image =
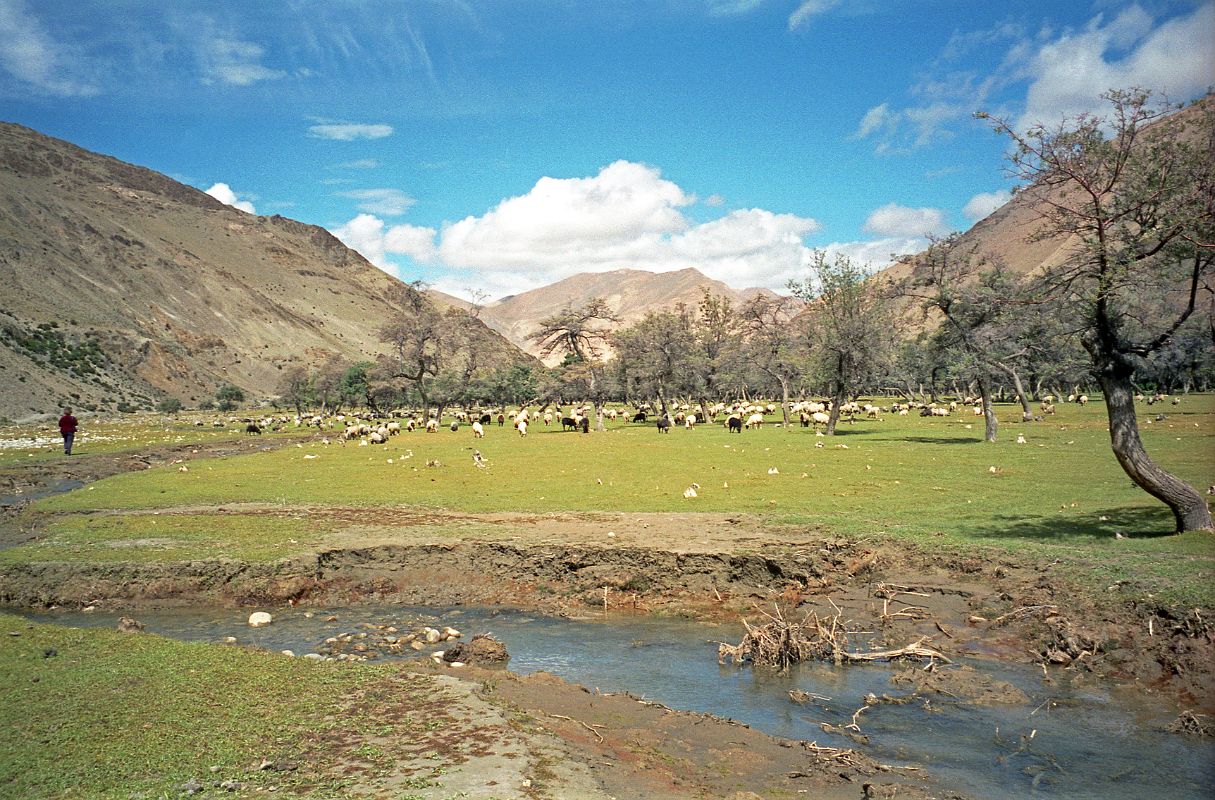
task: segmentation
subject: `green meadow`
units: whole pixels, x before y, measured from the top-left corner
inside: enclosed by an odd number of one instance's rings
[[[312,550],[329,534],[347,524],[323,509],[343,508],[444,513],[527,512],[706,512],[755,514],[772,521],[774,533],[802,528],[833,535],[907,541],[923,548],[975,554],[993,552],[1076,562],[1078,575],[1098,583],[1123,579],[1177,602],[1212,605],[1213,536],[1172,536],[1172,518],[1165,508],[1129,482],[1110,453],[1104,407],[1098,402],[1083,406],[1059,404],[1057,414],[1035,423],[1017,423],[1018,407],[1000,405],[1001,431],[997,443],[982,442],[982,420],[964,409],[949,418],[898,417],[843,423],[836,437],[821,437],[813,429],[773,425],[732,435],[715,423],[661,435],[652,425],[612,422],[607,432],[582,434],[534,423],[525,439],[508,427],[488,426],[484,439],[474,439],[471,430],[401,433],[382,445],[341,444],[336,433],[310,434],[252,454],[220,458],[184,455],[182,463],[113,477],[35,503],[36,513],[49,517],[47,535],[39,542],[0,552],[0,564],[34,560],[172,560],[218,556],[264,560]],[[1145,445],[1158,463],[1204,490],[1215,480],[1215,396],[1188,396],[1177,406],[1140,406]],[[476,524],[420,522],[432,535],[477,536]],[[240,514],[251,503],[275,513]]]
[[[162,798],[185,796],[178,788],[192,779],[209,788],[214,781],[236,780],[259,792],[274,786],[285,796],[348,797],[347,789],[359,779],[332,768],[338,760],[351,760],[371,770],[375,761],[361,757],[355,743],[395,735],[408,742],[428,719],[443,719],[435,710],[387,719],[366,709],[387,704],[421,707],[434,692],[425,676],[411,676],[389,667],[357,664],[321,663],[273,655],[245,648],[178,642],[164,637],[31,624],[13,615],[0,614],[4,643],[0,650],[0,763],[0,798]],[[258,770],[260,761],[301,760],[300,768]]]

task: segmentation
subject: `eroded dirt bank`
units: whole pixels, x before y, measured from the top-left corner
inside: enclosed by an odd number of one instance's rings
[[[1179,613],[1156,607],[1117,602],[1097,603],[1056,582],[1048,565],[934,559],[910,549],[825,538],[789,546],[769,543],[744,553],[700,549],[674,550],[619,543],[605,545],[472,540],[343,547],[269,563],[217,560],[140,564],[30,563],[0,569],[0,604],[25,607],[100,605],[136,609],[146,605],[195,604],[248,605],[394,603],[425,605],[498,604],[527,607],[564,615],[662,613],[714,618],[735,618],[778,606],[787,614],[842,612],[846,620],[878,633],[885,646],[898,647],[926,635],[941,652],[1032,662],[1094,676],[1136,681],[1191,708],[1211,711],[1213,632],[1202,610]]]

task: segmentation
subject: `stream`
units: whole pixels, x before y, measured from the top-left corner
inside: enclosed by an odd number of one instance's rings
[[[1215,745],[1209,740],[1163,732],[1174,716],[1138,689],[1073,685],[1070,673],[1052,670],[1055,685],[1046,685],[1040,668],[983,661],[966,661],[991,677],[1013,684],[1030,698],[1027,704],[974,706],[943,695],[931,695],[929,709],[923,702],[869,707],[858,721],[868,746],[820,729],[821,721],[844,727],[869,694],[907,695],[912,689],[888,682],[907,665],[856,665],[802,664],[783,677],[763,671],[717,664],[717,641],[738,642],[741,626],[646,618],[563,619],[504,609],[478,608],[443,609],[387,606],[328,609],[272,609],[274,624],[253,630],[246,623],[250,610],[202,609],[139,612],[148,632],[185,640],[219,642],[235,636],[238,643],[302,655],[317,651],[329,637],[368,630],[363,624],[396,626],[402,632],[424,625],[459,628],[465,641],[475,633],[490,632],[507,645],[511,671],[524,674],[543,670],[600,692],[628,692],[675,708],[731,718],[775,736],[857,749],[886,764],[922,767],[952,789],[977,798],[1042,797],[1130,800],[1146,797],[1208,798],[1215,781]],[[30,620],[81,627],[115,628],[119,614],[75,612],[27,613]],[[799,705],[789,698],[790,689],[824,697]],[[425,657],[440,644],[379,659]]]

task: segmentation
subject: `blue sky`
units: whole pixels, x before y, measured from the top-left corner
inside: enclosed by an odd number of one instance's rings
[[[971,114],[982,109],[1025,124],[1096,109],[1101,91],[1138,85],[1188,101],[1215,84],[1215,0],[986,2],[967,0],[534,0],[359,2],[352,0],[0,0],[0,117],[167,174],[250,212],[283,215],[325,226],[386,271],[464,296],[477,291],[491,298],[530,289],[584,270],[697,268],[734,286],[781,286],[804,275],[811,247],[843,252],[874,264],[923,247],[926,235],[967,228],[1005,199],[1010,186],[1001,170],[1005,144]]]

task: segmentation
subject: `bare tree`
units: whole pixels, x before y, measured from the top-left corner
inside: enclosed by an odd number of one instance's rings
[[[566,353],[566,366],[574,378],[587,381],[588,395],[596,409],[596,431],[605,430],[603,407],[605,382],[603,359],[612,325],[618,322],[605,299],[595,297],[579,308],[567,307],[560,312],[541,321],[539,329],[526,337],[539,345],[543,358],[558,352]]]
[[[829,259],[823,251],[815,251],[811,268],[817,280],[791,281],[789,287],[794,296],[808,303],[805,313],[812,358],[816,361],[820,375],[830,387],[833,401],[826,433],[833,436],[845,398],[857,391],[879,370],[881,362],[889,353],[892,340],[888,298],[885,289],[872,282],[863,268],[841,253]]]
[[[1038,124],[1022,134],[1008,122],[982,115],[1015,144],[1009,159],[1011,174],[1026,184],[1020,193],[1040,210],[1044,227],[1040,237],[1067,237],[1068,256],[1058,266],[1047,268],[1036,283],[1042,299],[1052,301],[1080,332],[1094,374],[1103,391],[1109,419],[1112,451],[1133,482],[1167,505],[1174,514],[1177,531],[1213,530],[1212,516],[1203,497],[1194,488],[1158,466],[1149,457],[1140,438],[1134,402],[1133,377],[1142,361],[1164,348],[1195,310],[1201,287],[1215,268],[1215,129],[1211,95],[1183,113],[1154,104],[1145,90],[1107,92],[1112,114],[1108,119],[1083,114],[1050,128]],[[1144,303],[1157,304],[1164,297],[1166,313],[1148,313]]]
[[[790,388],[804,369],[805,355],[799,346],[798,333],[801,323],[793,319],[792,309],[795,299],[790,297],[755,295],[741,307],[739,313],[745,332],[743,351],[748,364],[779,385],[782,399],[783,422],[786,430],[790,430]]]

